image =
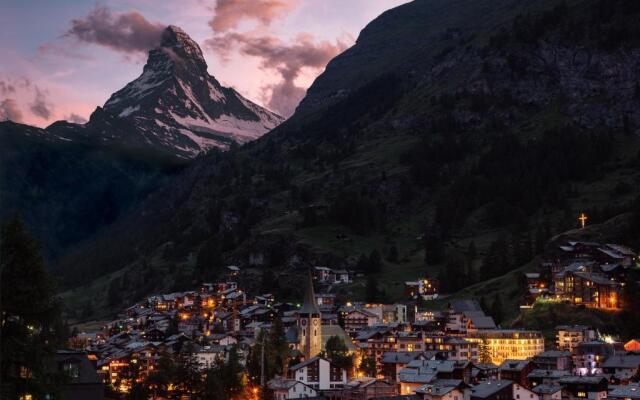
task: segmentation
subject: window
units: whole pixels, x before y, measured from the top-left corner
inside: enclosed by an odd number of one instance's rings
[[[582,398],[586,398],[587,396],[586,392],[579,391],[578,393],[577,391],[577,397]]]

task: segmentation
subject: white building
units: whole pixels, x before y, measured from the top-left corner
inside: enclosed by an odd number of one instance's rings
[[[273,390],[273,396],[274,400],[281,400],[315,397],[317,396],[317,391],[311,387],[301,382],[291,379],[276,378],[269,381],[267,385],[269,389]]]
[[[289,369],[294,380],[305,384],[316,390],[322,391],[340,389],[347,383],[347,375],[345,370],[332,364],[331,362],[323,358],[317,356],[293,366]]]

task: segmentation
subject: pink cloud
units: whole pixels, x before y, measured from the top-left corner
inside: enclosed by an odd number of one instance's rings
[[[215,7],[215,16],[208,22],[213,31],[217,33],[223,32],[237,27],[242,20],[254,20],[265,26],[270,25],[273,20],[284,16],[297,5],[297,1],[287,0],[218,0]]]
[[[22,113],[17,104],[16,101],[10,98],[6,98],[0,101],[0,121],[4,121],[9,120],[15,122],[23,122],[23,117]]]
[[[86,17],[72,20],[70,29],[66,32],[65,36],[74,38],[81,42],[103,46],[122,53],[138,53],[145,52],[159,44],[162,32],[166,25],[160,23],[147,20],[143,15],[136,11],[117,13],[112,13],[108,7],[95,7]]]
[[[34,91],[35,95],[34,101],[30,105],[30,109],[32,113],[36,116],[45,120],[48,120],[52,115],[52,111],[53,107],[47,98],[48,94],[47,90],[42,90],[36,86]]]
[[[64,117],[63,119],[69,122],[80,124],[83,124],[87,122],[87,119],[79,115],[74,113],[70,113],[70,114]]]
[[[306,93],[306,89],[296,85],[295,82],[304,68],[318,70],[325,67],[330,60],[349,46],[345,42],[338,40],[334,43],[327,41],[315,41],[312,35],[306,34],[299,34],[291,43],[286,43],[276,37],[268,35],[262,36],[255,36],[250,33],[229,33],[206,40],[205,45],[226,60],[233,50],[238,50],[240,54],[259,58],[261,62],[261,69],[278,73],[281,82],[263,87],[263,94],[269,107],[285,116],[292,115],[297,105]]]

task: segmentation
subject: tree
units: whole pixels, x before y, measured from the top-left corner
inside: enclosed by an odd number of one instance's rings
[[[382,258],[379,251],[376,249],[370,253],[369,258],[368,272],[371,273],[375,273],[380,271],[382,267]]]
[[[492,362],[491,351],[486,339],[484,339],[479,343],[478,348],[478,358],[479,362],[484,364],[488,364]]]
[[[377,371],[375,358],[371,357],[366,357],[362,359],[359,367],[360,371],[364,374],[364,376],[370,377],[374,377],[377,375]]]
[[[374,302],[378,301],[379,297],[379,292],[377,280],[374,275],[371,274],[367,276],[365,291],[365,297],[367,302]]]
[[[325,346],[326,350],[326,354],[329,359],[337,366],[346,370],[349,371],[353,368],[353,357],[350,353],[343,339],[337,336],[331,336],[327,341]]]
[[[66,340],[63,334],[59,303],[55,297],[55,288],[40,254],[40,248],[36,241],[25,228],[20,218],[14,218],[3,225],[0,235],[0,313],[2,320],[0,331],[0,362],[1,366],[0,385],[0,397],[30,394],[35,398],[44,398],[46,393],[53,393],[57,377],[56,372],[51,370],[56,347]]]

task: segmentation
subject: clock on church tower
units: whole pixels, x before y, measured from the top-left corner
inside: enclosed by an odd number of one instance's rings
[[[298,332],[299,348],[301,352],[307,360],[315,356],[320,353],[322,340],[321,327],[321,314],[318,308],[313,287],[313,282],[311,272],[309,272],[307,286],[305,292],[303,304],[298,313]]]

